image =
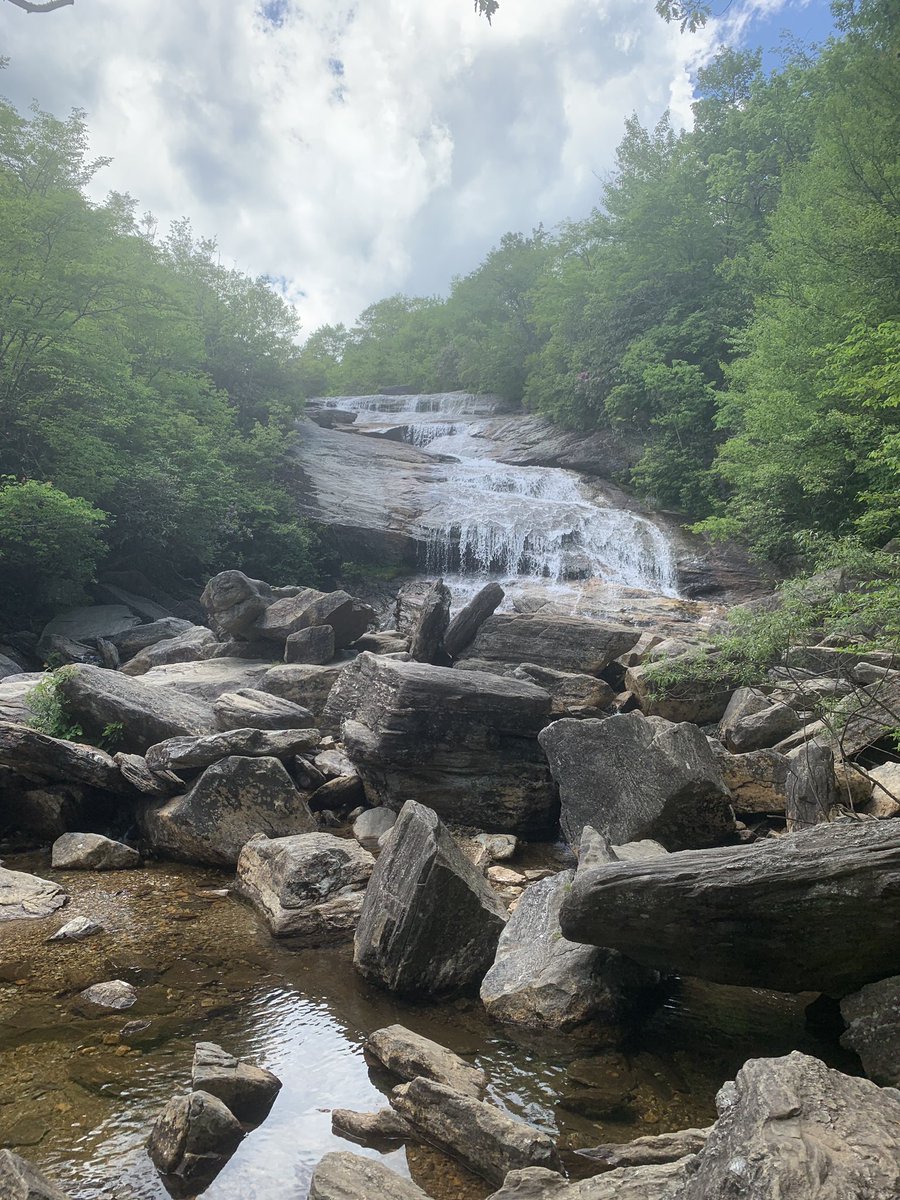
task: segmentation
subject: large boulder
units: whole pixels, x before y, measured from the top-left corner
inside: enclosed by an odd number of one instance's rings
[[[560,912],[562,933],[574,941],[615,948],[647,965],[729,984],[793,991],[817,990],[838,996],[896,972],[898,959],[896,930],[900,921],[900,822],[839,821],[745,846],[686,851],[655,860],[610,864],[579,872]]]
[[[65,833],[53,843],[51,854],[51,866],[57,870],[113,870],[134,868],[140,864],[140,857],[137,851],[131,847],[102,835],[93,833]]]
[[[154,667],[143,676],[141,681],[149,686],[175,690],[187,696],[194,696],[212,704],[224,693],[250,687],[258,687],[260,681],[271,667],[271,662],[224,656],[209,659],[165,664]]]
[[[318,831],[277,838],[254,837],[242,848],[237,866],[239,888],[262,914],[275,937],[291,938],[297,945],[312,946],[332,945],[352,939],[363,902],[364,893],[374,866],[374,858],[354,841]]]
[[[327,1153],[315,1167],[310,1183],[308,1200],[429,1200],[428,1195],[408,1179],[403,1178],[376,1159],[345,1151]]]
[[[274,599],[271,588],[261,581],[251,579],[238,570],[229,570],[218,574],[209,580],[201,596],[201,603],[214,629],[225,635],[241,637],[246,634]]]
[[[732,1083],[721,1090],[717,1102],[720,1113],[702,1152],[687,1175],[678,1200],[777,1200],[894,1200],[900,1192],[900,1094],[891,1089],[880,1089],[868,1080],[849,1077],[804,1054],[794,1052],[785,1057],[749,1060]]]
[[[450,622],[451,594],[441,578],[434,583],[426,596],[418,618],[411,632],[409,652],[414,661],[446,665],[449,661],[444,646],[444,638]]]
[[[355,938],[354,963],[361,973],[395,993],[426,998],[459,991],[479,983],[492,962],[505,920],[505,910],[484,878],[460,850],[434,811],[410,800],[404,806],[376,864],[365,897]]]
[[[323,665],[330,662],[335,653],[334,631],[328,624],[301,629],[289,635],[285,642],[284,661],[288,663]]]
[[[220,1099],[238,1120],[246,1124],[257,1125],[266,1118],[281,1088],[281,1081],[272,1072],[236,1058],[218,1045],[210,1042],[198,1042],[195,1047],[192,1069],[192,1087],[195,1092],[202,1092]]]
[[[365,1052],[406,1082],[421,1077],[445,1084],[464,1094],[481,1098],[487,1083],[485,1072],[469,1063],[445,1047],[400,1025],[393,1025],[374,1031],[365,1041]]]
[[[597,675],[611,662],[634,646],[640,636],[640,629],[614,626],[583,618],[548,614],[495,613],[484,621],[471,643],[460,657],[519,664],[525,662],[560,670]]]
[[[150,745],[175,736],[206,734],[215,728],[212,707],[201,699],[166,688],[152,687],[142,681],[91,665],[76,665],[65,673],[59,684],[59,689],[73,717],[80,722],[89,734],[100,734],[107,725],[121,726],[121,749],[141,753]]]
[[[886,1087],[900,1088],[900,974],[868,985],[857,992],[845,997],[841,1002],[840,1009],[848,1027],[841,1037],[841,1044],[859,1055],[866,1073],[873,1081]]]
[[[315,822],[304,797],[295,787],[282,763],[274,757],[233,757],[225,758],[207,768],[189,791],[159,807],[148,807],[138,814],[144,835],[154,853],[182,861],[232,866],[237,863],[242,847],[257,833],[278,837],[315,831]]]
[[[31,1163],[7,1149],[0,1149],[0,1196],[5,1200],[67,1200],[65,1193],[36,1169]]]
[[[129,608],[123,605],[93,605],[73,609],[56,616],[44,628],[39,639],[37,651],[39,656],[45,656],[54,638],[60,638],[70,642],[94,644],[99,639],[109,640],[139,625],[142,619]]]
[[[110,755],[97,748],[49,736],[25,725],[0,721],[0,763],[31,779],[85,784],[106,791],[119,792],[123,791],[123,779],[118,766]]]
[[[722,839],[734,826],[729,793],[706,738],[697,727],[629,713],[602,720],[563,719],[548,726],[538,737],[560,791],[562,831],[572,846],[577,846],[585,825],[592,825],[616,844],[651,838],[670,850],[708,846]]]
[[[157,1119],[148,1141],[148,1150],[151,1160],[161,1174],[178,1176],[186,1181],[204,1184],[212,1180],[232,1155],[243,1138],[244,1132],[237,1119],[220,1099],[201,1090],[172,1098]]]
[[[357,600],[344,591],[337,591],[325,594],[304,588],[298,595],[277,600],[266,609],[253,626],[253,636],[284,643],[291,635],[303,629],[326,625],[333,629],[335,650],[339,650],[349,645],[365,633],[375,620],[375,614],[371,607]]]
[[[549,714],[550,699],[545,691],[527,683],[474,672],[463,672],[422,663],[404,662],[363,654],[349,667],[328,707],[344,709],[343,734],[346,750],[363,781],[370,804],[400,808],[406,800],[427,797],[430,806],[442,817],[484,830],[537,835],[555,826],[557,807],[555,788],[535,737]]]
[[[165,640],[169,640],[202,627],[195,626],[190,621],[170,616],[165,616],[113,635],[109,638],[123,662],[150,646]]]
[[[505,597],[504,590],[499,583],[492,581],[485,585],[451,620],[444,637],[444,647],[450,658],[456,658],[469,646],[486,620],[493,614]]]
[[[307,709],[284,698],[251,688],[245,688],[221,694],[213,705],[217,726],[223,730],[251,727],[264,730],[297,729],[311,728],[315,723],[314,715]]]
[[[148,768],[153,771],[200,769],[229,756],[252,757],[268,757],[287,759],[298,753],[314,751],[319,739],[317,731],[308,729],[267,731],[250,727],[209,734],[199,737],[172,738],[148,748],[145,757]]]
[[[786,800],[786,783],[790,766],[789,758],[772,749],[763,749],[740,754],[730,753],[713,737],[710,742],[725,784],[731,793],[733,806],[737,812],[779,814],[784,812]]]
[[[804,723],[798,715],[794,708],[782,703],[773,703],[758,690],[750,688],[739,688],[733,695],[719,725],[719,735],[729,750],[735,753],[742,753],[772,747],[801,728]]]
[[[167,665],[197,661],[203,659],[207,651],[217,644],[215,634],[204,626],[190,626],[173,636],[156,640],[138,650],[122,667],[122,673],[135,677],[145,675],[154,668]],[[141,626],[135,633],[144,628],[150,628]]]
[[[632,692],[645,716],[656,716],[674,722],[687,722],[702,724],[718,721],[727,709],[731,695],[731,687],[712,688],[706,683],[696,683],[690,677],[690,660],[696,650],[684,654],[668,656],[667,669],[672,664],[683,664],[687,675],[683,682],[660,688],[659,681],[660,662],[651,660],[627,669],[624,679],[624,688]],[[653,653],[660,654],[666,644],[661,644]]]
[[[259,680],[257,686],[259,690],[302,707],[311,713],[316,723],[323,729],[335,728],[329,720],[323,717],[330,692],[348,665],[342,662],[328,665],[284,664],[271,667]]]
[[[58,884],[24,872],[13,871],[0,866],[0,921],[12,919],[41,918],[48,916],[63,906],[69,897]]]

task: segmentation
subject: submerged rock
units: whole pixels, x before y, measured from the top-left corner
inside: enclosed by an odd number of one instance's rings
[[[76,916],[69,920],[47,939],[48,942],[63,941],[77,941],[104,932],[104,927],[99,923],[89,918],[82,916]]]
[[[400,1025],[392,1025],[375,1031],[366,1040],[364,1049],[392,1072],[407,1081],[422,1077],[444,1084],[464,1094],[477,1097],[482,1095],[487,1083],[485,1073],[445,1047]]]
[[[406,1120],[389,1108],[384,1108],[372,1113],[365,1113],[344,1109],[332,1109],[332,1132],[338,1136],[344,1137],[363,1145],[371,1145],[387,1141],[418,1141],[418,1136]]]
[[[131,847],[98,834],[90,833],[66,833],[54,842],[51,854],[51,864],[54,869],[65,870],[118,870],[138,867],[141,855]]]
[[[192,1069],[192,1087],[195,1092],[202,1092],[216,1097],[223,1102],[239,1121],[252,1125],[260,1124],[266,1118],[282,1086],[281,1081],[272,1072],[240,1060],[226,1051],[220,1046],[210,1042],[199,1042],[195,1047]]]
[[[429,1200],[428,1195],[410,1181],[398,1175],[376,1159],[348,1152],[340,1151],[326,1154],[314,1169],[308,1194],[308,1200]]]
[[[188,1095],[173,1097],[157,1119],[148,1141],[148,1153],[157,1170],[164,1175],[175,1175],[187,1181],[202,1183],[212,1180],[232,1155],[243,1138],[244,1132],[236,1118],[221,1100],[203,1091],[195,1091]]]
[[[558,1173],[541,1168],[531,1168],[509,1172],[503,1187],[489,1196],[486,1200],[679,1200],[682,1186],[693,1158],[687,1157],[672,1163],[617,1169],[589,1179],[571,1183]]]
[[[138,1000],[137,992],[131,985],[122,980],[109,980],[92,985],[76,996],[74,1008],[85,1015],[95,1015],[98,1010],[122,1010],[132,1007]]]

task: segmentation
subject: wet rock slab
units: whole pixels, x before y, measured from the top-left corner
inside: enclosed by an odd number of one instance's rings
[[[376,1059],[392,1072],[407,1081],[422,1077],[447,1085],[464,1094],[478,1098],[482,1095],[487,1083],[485,1072],[467,1062],[458,1055],[437,1043],[400,1025],[392,1025],[376,1031],[367,1038],[365,1044],[366,1053]]]

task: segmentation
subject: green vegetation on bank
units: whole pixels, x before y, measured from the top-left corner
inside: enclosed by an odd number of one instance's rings
[[[723,50],[700,74],[693,130],[679,134],[664,115],[652,130],[630,119],[599,209],[551,233],[507,234],[474,273],[454,281],[447,301],[395,296],[370,306],[353,327],[324,327],[309,337],[302,354],[311,388],[336,394],[401,383],[427,390],[494,390],[574,429],[620,431],[644,447],[639,462],[624,482],[656,504],[684,511],[709,534],[740,538],[769,560],[793,566],[801,562],[806,534],[857,538],[873,549],[900,532],[900,10],[889,0],[840,0],[833,6],[840,35],[815,52],[793,46],[780,70],[766,74],[759,54]]]

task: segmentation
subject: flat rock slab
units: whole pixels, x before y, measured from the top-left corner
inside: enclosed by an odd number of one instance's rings
[[[148,748],[145,756],[148,767],[153,771],[201,769],[228,756],[289,758],[296,754],[314,751],[319,740],[317,731],[308,729],[290,730],[265,730],[249,727],[209,734],[199,737],[172,738]]]
[[[688,1155],[697,1154],[703,1149],[712,1127],[702,1129],[691,1128],[669,1133],[639,1137],[628,1143],[608,1143],[576,1152],[581,1156],[616,1168],[675,1162]]]
[[[136,849],[98,834],[90,833],[66,833],[54,842],[51,853],[51,864],[54,869],[65,870],[113,870],[134,868],[140,865],[140,856]]]
[[[645,862],[615,863],[579,872],[561,909],[563,935],[575,941],[613,947],[647,965],[730,984],[793,991],[815,990],[839,996],[897,972],[900,917],[900,821],[841,821],[745,846],[681,852]]]
[[[308,709],[283,698],[252,688],[243,688],[233,692],[227,692],[220,695],[213,705],[217,726],[223,730],[251,727],[266,730],[286,730],[311,728],[315,723],[314,715]]]
[[[403,1178],[375,1159],[348,1152],[333,1152],[324,1156],[317,1165],[313,1173],[307,1200],[429,1200],[428,1195],[409,1180]]]
[[[856,993],[845,997],[841,1002],[841,1013],[849,1027],[841,1037],[841,1044],[859,1055],[867,1076],[882,1086],[900,1088],[900,974],[868,985]]]
[[[272,1072],[241,1060],[226,1051],[219,1045],[209,1042],[196,1043],[192,1067],[192,1088],[214,1096],[223,1102],[238,1120],[246,1124],[255,1125],[265,1120],[282,1086],[281,1081]]]
[[[461,655],[462,659],[473,658],[519,664],[525,662],[564,671],[597,675],[611,662],[632,648],[637,642],[641,633],[640,629],[612,626],[582,618],[542,614],[494,614],[481,624],[474,638]]]
[[[130,630],[141,623],[141,618],[125,605],[96,605],[72,609],[53,618],[42,630],[39,647],[53,637],[60,637],[77,642],[92,642],[99,638],[110,640]]]
[[[129,676],[145,676],[153,669],[184,663],[190,663],[202,659],[217,644],[214,632],[204,626],[191,626],[176,635],[154,642],[139,651],[122,666],[122,673]]]
[[[24,872],[19,872],[0,867],[0,921],[13,919],[42,918],[50,915],[64,905],[68,898],[66,893],[58,884]]]
[[[480,1098],[487,1084],[485,1073],[445,1047],[400,1025],[392,1025],[376,1031],[366,1039],[364,1049],[392,1072],[407,1081],[422,1077],[447,1085],[464,1094]]]
[[[248,687],[256,688],[271,666],[271,662],[232,657],[218,657],[200,661],[189,661],[156,666],[141,677],[143,683],[153,688],[176,692],[208,702],[210,705],[224,693]]]
[[[0,1149],[0,1196],[5,1200],[68,1200],[65,1193],[36,1169],[32,1164],[9,1150]]]

